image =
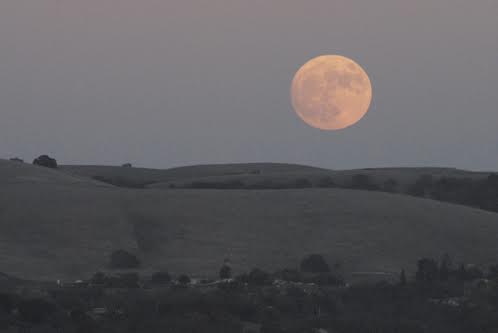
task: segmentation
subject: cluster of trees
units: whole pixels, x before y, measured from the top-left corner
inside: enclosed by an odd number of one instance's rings
[[[225,261],[219,272],[220,277],[227,281],[205,288],[189,287],[189,277],[184,275],[178,277],[174,282],[168,272],[157,272],[148,279],[163,286],[157,290],[153,288],[136,288],[138,275],[121,277],[136,284],[124,285],[101,273],[97,273],[85,288],[77,287],[49,289],[46,297],[29,298],[23,294],[7,293],[0,294],[0,318],[4,328],[14,325],[20,325],[25,328],[36,327],[48,332],[160,332],[216,332],[305,333],[328,332],[355,333],[361,332],[406,333],[463,333],[474,332],[493,333],[498,330],[498,266],[490,268],[489,272],[482,274],[488,280],[486,289],[464,295],[452,282],[465,276],[463,280],[476,279],[476,275],[467,275],[470,266],[461,265],[455,269],[448,255],[438,261],[428,258],[421,258],[417,263],[417,272],[413,278],[404,275],[404,283],[394,284],[386,282],[348,286],[315,282],[316,288],[306,289],[309,284],[300,282],[312,276],[330,275],[330,267],[321,255],[310,255],[302,260],[299,270],[289,269],[271,274],[258,269],[233,278],[229,262]],[[296,283],[274,283],[275,279],[287,281]],[[436,288],[445,292],[433,293]],[[456,298],[456,302],[444,302]]]
[[[140,267],[140,262],[138,258],[133,254],[123,249],[119,249],[111,253],[109,267],[115,269],[131,269]]]
[[[398,183],[393,179],[389,179],[380,185],[376,184],[368,175],[362,174],[352,175],[350,183],[340,184],[336,183],[331,176],[325,176],[312,180],[301,177],[293,179],[283,180],[276,180],[266,179],[255,182],[246,182],[236,179],[225,180],[197,181],[182,185],[178,185],[172,184],[171,187],[174,188],[178,187],[183,188],[210,189],[279,189],[312,188],[343,188],[358,189],[374,191],[396,192],[398,189]]]
[[[444,255],[442,259],[439,262],[431,258],[423,258],[419,260],[417,264],[416,281],[420,283],[424,283],[443,282],[451,280],[464,282],[489,277],[478,266],[461,264],[457,267],[454,266],[451,259],[448,255]],[[495,267],[490,267],[490,273],[494,268]]]
[[[33,160],[33,165],[36,165],[44,167],[56,169],[58,166],[56,159],[53,158],[47,155],[41,155]],[[18,157],[14,157],[9,159],[10,161],[20,163],[24,163],[24,160]]]
[[[228,189],[226,190],[235,189],[281,189],[304,188],[310,188],[314,187],[313,183],[309,180],[305,178],[297,178],[292,180],[286,181],[275,181],[268,179],[260,181],[253,183],[246,183],[240,180],[232,180],[210,181],[194,181],[188,184],[178,186],[182,188],[209,189]],[[172,185],[172,187],[178,187],[176,185]]]
[[[49,168],[57,169],[58,167],[57,161],[53,158],[47,155],[42,155],[35,159],[34,158],[33,164],[36,165]]]
[[[407,193],[416,196],[420,196],[438,200],[466,205],[492,211],[498,211],[498,174],[492,174],[482,179],[446,177],[435,179],[430,175],[422,175],[414,184],[410,186]]]

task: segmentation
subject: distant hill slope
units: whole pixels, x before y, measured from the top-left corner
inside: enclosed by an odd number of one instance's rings
[[[148,185],[152,184],[188,180],[207,177],[242,177],[250,175],[275,175],[304,172],[308,173],[328,171],[327,170],[313,167],[289,164],[269,163],[249,163],[245,164],[230,164],[208,165],[200,165],[180,167],[162,170],[158,169],[136,168],[132,168],[112,166],[62,166],[61,170],[71,174],[96,179],[121,180],[123,183]]]
[[[187,166],[161,170],[162,169],[131,168],[116,166],[68,165],[61,166],[61,170],[65,171],[72,174],[88,177],[102,176],[105,177],[129,177],[138,182],[151,183],[172,180],[195,178],[201,177],[238,176],[257,174],[273,174],[303,172],[320,171],[326,171],[326,169],[294,164],[272,163],[243,163],[239,164],[212,164]]]
[[[277,185],[288,185],[293,188],[296,181],[305,179],[316,185],[328,178],[338,185],[345,186],[350,185],[352,176],[361,174],[369,176],[375,184],[381,185],[388,180],[393,179],[401,186],[405,187],[412,184],[420,177],[424,175],[430,175],[435,178],[448,177],[478,179],[482,179],[491,173],[483,172],[474,172],[450,168],[377,168],[346,170],[331,170],[320,168],[300,165],[273,163],[248,163],[246,164],[228,164],[188,166],[162,170],[156,169],[118,167],[108,166],[62,166],[60,169],[70,174],[94,179],[98,179],[126,187],[169,188],[173,186],[184,187],[196,182],[218,183],[227,182],[240,182],[249,186],[270,181]]]
[[[91,181],[82,183],[64,173],[32,166],[1,162],[0,170],[0,195],[0,271],[26,278],[81,278],[106,267],[109,254],[119,248],[135,251],[144,263],[143,270],[166,268],[174,273],[215,274],[225,258],[230,258],[236,272],[257,267],[271,270],[297,266],[299,259],[312,252],[323,253],[330,263],[341,262],[346,272],[363,271],[377,271],[398,272],[401,268],[412,269],[420,256],[438,257],[447,252],[459,261],[485,265],[498,262],[498,214],[429,200],[377,192],[338,189],[248,190],[153,190],[139,191],[95,184]],[[44,179],[44,181],[24,181],[22,177]],[[12,176],[21,177],[21,181],[12,181]]]

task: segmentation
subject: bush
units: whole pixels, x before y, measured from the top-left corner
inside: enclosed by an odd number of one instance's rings
[[[36,165],[45,167],[50,168],[56,169],[58,166],[57,161],[47,155],[41,155],[33,161],[33,164]]]
[[[462,264],[456,273],[458,277],[461,281],[470,281],[483,278],[485,275],[483,271],[478,267],[474,265],[466,265]]]
[[[314,273],[326,273],[330,272],[330,268],[325,260],[322,255],[317,254],[313,254],[308,256],[301,261],[300,267],[301,271],[305,272]]]
[[[260,269],[256,268],[255,267],[247,276],[247,283],[255,285],[263,285],[270,284],[271,282],[270,274]]]
[[[437,280],[439,276],[439,270],[437,262],[435,260],[428,258],[423,258],[418,261],[417,266],[416,278],[417,282],[431,283]]]
[[[189,276],[185,274],[181,275],[178,279],[179,284],[186,286],[187,285],[191,283],[191,280]]]
[[[110,267],[116,269],[126,269],[135,268],[139,267],[140,263],[136,256],[124,250],[116,250],[118,251],[114,251],[111,255],[110,263]]]
[[[107,278],[105,274],[101,272],[96,272],[90,280],[90,283],[96,285],[103,285],[106,283],[107,279]]]

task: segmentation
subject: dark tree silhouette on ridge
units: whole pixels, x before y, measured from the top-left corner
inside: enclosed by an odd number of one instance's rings
[[[33,161],[33,164],[36,165],[44,167],[51,168],[55,169],[58,168],[58,165],[56,160],[47,155],[41,155]]]

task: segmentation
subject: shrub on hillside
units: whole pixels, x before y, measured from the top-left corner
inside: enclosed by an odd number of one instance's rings
[[[271,279],[270,274],[269,274],[261,269],[255,268],[247,275],[247,283],[257,285],[264,285],[269,284],[271,283]]]
[[[183,286],[185,286],[191,283],[191,280],[189,276],[185,274],[184,274],[180,276],[179,275],[178,282],[179,284]]]
[[[124,250],[116,250],[118,251],[114,251],[111,255],[110,262],[110,267],[116,269],[125,269],[136,268],[140,266],[140,262],[136,256]]]
[[[417,266],[416,278],[417,282],[427,283],[431,283],[435,281],[439,278],[439,270],[438,263],[433,259],[427,258],[423,258],[418,261]]]
[[[330,272],[330,268],[326,261],[325,260],[322,255],[316,254],[311,254],[303,259],[301,262],[300,267],[301,271],[305,272],[314,273],[326,273]]]
[[[92,277],[90,280],[90,283],[94,285],[103,285],[105,284],[107,280],[107,276],[104,273],[100,272],[96,272]]]
[[[47,155],[41,155],[33,161],[33,164],[36,165],[45,167],[50,168],[56,169],[58,166],[57,161],[53,158],[52,158]]]

